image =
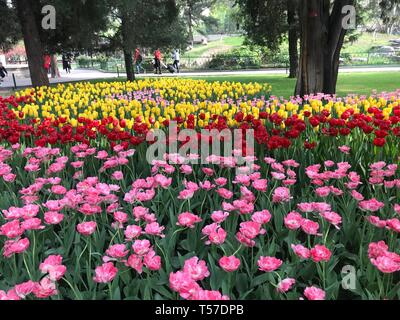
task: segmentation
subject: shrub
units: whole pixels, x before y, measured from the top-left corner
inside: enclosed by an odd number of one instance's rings
[[[257,69],[261,67],[261,57],[259,52],[250,50],[248,47],[242,47],[239,49],[235,49],[227,53],[216,54],[208,64],[208,69],[225,69],[232,70],[249,68],[253,69]]]

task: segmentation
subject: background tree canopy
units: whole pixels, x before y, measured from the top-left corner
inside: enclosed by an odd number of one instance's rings
[[[134,48],[139,47],[151,53],[155,48],[166,49],[178,48],[185,49],[193,42],[195,34],[224,33],[243,31],[246,39],[245,44],[262,46],[272,52],[277,51],[283,41],[287,41],[290,60],[290,77],[298,77],[297,94],[302,94],[320,91],[331,93],[335,92],[340,53],[343,46],[357,36],[357,32],[342,29],[341,22],[344,16],[341,9],[346,5],[355,5],[357,9],[358,33],[364,30],[394,32],[400,23],[400,0],[382,0],[378,1],[362,0],[84,0],[40,0],[36,1],[24,0],[0,0],[0,47],[4,52],[23,38],[27,53],[33,85],[49,84],[43,66],[43,56],[45,52],[53,54],[68,51],[86,52],[123,53],[128,80],[134,80],[133,59]],[[56,10],[56,29],[44,30],[41,26],[43,15],[40,10],[46,5],[53,5]]]
[[[4,51],[8,51],[15,44],[21,39],[21,33],[19,24],[17,20],[17,16],[15,10],[7,4],[9,2],[6,0],[0,0],[0,18],[1,16],[0,25],[0,50]]]

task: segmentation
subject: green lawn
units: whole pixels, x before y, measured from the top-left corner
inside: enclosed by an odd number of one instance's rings
[[[400,89],[400,72],[384,72],[380,73],[344,73],[339,75],[337,90],[337,94],[341,96],[345,96],[349,94],[368,95],[372,93],[372,91],[382,92],[384,91],[388,92]],[[266,82],[272,85],[272,94],[281,97],[289,98],[293,94],[296,81],[295,79],[289,79],[284,75],[250,75],[245,73],[242,75],[215,76],[194,76],[189,78],[196,79],[205,79],[208,81],[225,81],[248,82],[259,82],[264,83]],[[98,79],[90,82],[115,81],[124,81],[124,78],[113,78],[111,79]],[[0,95],[7,96],[13,93],[12,91],[0,91]]]
[[[210,42],[206,45],[195,45],[195,47],[191,50],[182,55],[183,58],[192,57],[200,57],[204,55],[210,55],[211,55],[213,51],[222,47],[226,49],[226,51],[228,51],[239,47],[243,44],[244,38],[245,37],[224,37],[221,42],[220,40]],[[210,52],[210,54],[207,54],[207,52]]]
[[[337,94],[341,96],[345,96],[349,94],[367,95],[371,94],[375,89],[378,92],[388,92],[400,89],[400,72],[384,72],[380,73],[376,72],[372,73],[343,73],[339,75],[337,90]],[[294,88],[296,83],[296,79],[290,79],[285,75],[251,75],[244,73],[243,74],[222,76],[187,76],[193,79],[204,79],[208,81],[224,81],[247,82],[259,82],[264,83],[266,82],[272,85],[272,95],[281,96],[288,98],[294,93]],[[105,79],[95,80],[95,82],[104,81],[123,81],[123,77],[118,79]]]
[[[352,43],[346,43],[342,49],[342,53],[351,53],[354,55],[358,54],[363,57],[373,46],[382,46],[389,45],[389,39],[399,38],[392,35],[382,34],[378,33],[374,35],[373,33],[363,33],[359,35],[356,41]],[[198,56],[207,55],[208,51],[212,52],[214,50],[222,46],[226,47],[228,50],[240,47],[243,43],[245,37],[226,37],[221,41],[213,41],[208,43],[208,45],[197,45],[190,51],[185,53],[183,57],[191,56],[200,57]],[[287,53],[288,49],[288,45],[287,41],[283,41],[280,47],[281,52]]]
[[[273,90],[272,94],[279,96],[289,96],[293,93],[296,80],[287,78],[285,75],[248,75],[245,74],[241,75],[218,76],[196,77],[190,77],[196,79],[205,79],[209,81],[224,81],[247,82],[257,82],[264,83],[266,82],[272,85],[272,90]]]
[[[346,43],[343,48],[342,53],[361,53],[368,52],[372,47],[377,46],[385,46],[390,45],[389,40],[399,38],[395,35],[382,34],[378,33],[374,36],[374,33],[362,33],[357,40],[353,43]]]
[[[244,37],[233,36],[231,37],[227,37],[223,39],[223,43],[227,45],[232,45],[230,46],[238,47],[242,46],[245,39]]]
[[[341,53],[352,53],[353,55],[360,54],[364,54],[368,52],[372,47],[377,46],[385,46],[390,45],[389,40],[398,38],[398,36],[378,33],[374,35],[373,33],[366,33],[368,32],[360,34],[356,40],[357,41],[345,43],[342,49]],[[288,49],[288,41],[283,41],[280,47],[281,52],[287,53]]]
[[[338,95],[343,96],[350,94],[368,95],[374,90],[379,92],[388,91],[393,91],[400,88],[400,72],[386,72],[382,73],[344,73],[339,75],[337,90]],[[197,79],[204,78],[210,81],[217,81],[262,82],[267,82],[272,85],[272,94],[278,96],[289,97],[293,94],[296,81],[295,79],[289,79],[284,75],[244,75],[203,77],[192,77]]]
[[[361,53],[367,53],[372,47],[377,46],[385,46],[390,45],[389,40],[399,38],[398,36],[379,33],[375,34],[366,32],[359,35],[355,42],[349,42],[345,43],[342,49],[341,53],[354,53],[352,54]],[[280,49],[283,53],[288,51],[288,43],[286,40],[281,43]]]

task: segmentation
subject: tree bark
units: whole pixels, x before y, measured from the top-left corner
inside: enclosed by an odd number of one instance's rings
[[[295,93],[301,96],[312,93],[322,92],[323,86],[324,54],[323,50],[325,39],[324,32],[325,22],[324,24],[325,16],[326,6],[329,1],[325,0],[301,0],[300,10],[301,32],[301,51],[299,67],[299,76],[297,82]]]
[[[34,87],[39,86],[45,86],[49,85],[49,80],[46,72],[44,68],[44,52],[35,18],[35,15],[33,9],[31,0],[15,0],[18,16],[22,31],[28,61],[31,80]]]
[[[336,91],[336,87],[338,75],[340,54],[346,32],[342,25],[343,17],[342,10],[343,6],[353,4],[353,0],[335,0],[332,9],[330,0],[301,0],[300,13],[301,35],[301,50],[298,81],[296,85],[295,94],[302,96],[309,94],[324,93],[333,95]]]
[[[133,62],[133,48],[132,50],[130,35],[131,33],[129,29],[129,21],[128,12],[127,8],[122,7],[121,14],[122,41],[123,50],[124,56],[125,66],[127,78],[128,81],[134,81],[135,79],[134,67]]]
[[[328,93],[332,94],[336,93],[336,88],[338,76],[339,66],[340,53],[343,46],[344,40],[347,31],[343,28],[342,23],[343,16],[342,13],[342,7],[350,3],[352,1],[344,0],[335,1],[335,4],[329,17],[328,26],[329,31],[327,35],[327,49],[325,53],[325,62],[324,85],[323,89],[324,93]]]
[[[289,59],[290,63],[289,74],[289,78],[296,78],[298,70],[298,59],[299,61],[298,52],[298,28],[296,20],[297,2],[296,0],[287,0],[287,17],[289,28],[288,34],[289,50]]]
[[[188,3],[188,21],[189,37],[191,44],[192,48],[194,44],[193,21],[192,12],[192,4],[191,0],[189,0]]]
[[[135,79],[135,76],[133,62],[133,52],[128,50],[126,52],[124,49],[124,56],[126,71],[127,76],[127,80],[132,81],[136,80]]]

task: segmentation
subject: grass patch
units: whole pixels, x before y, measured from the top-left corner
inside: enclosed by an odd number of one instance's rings
[[[349,94],[367,95],[371,94],[375,89],[378,92],[388,92],[400,89],[400,72],[388,72],[378,73],[345,73],[339,74],[337,89],[337,94],[341,96],[345,96]],[[256,82],[266,82],[272,85],[272,94],[280,97],[281,96],[287,98],[293,95],[296,82],[296,80],[287,78],[285,75],[238,75],[230,76],[196,77],[190,77],[196,79],[202,79],[206,78],[209,81],[219,81]]]
[[[366,32],[360,35],[355,42],[351,43],[346,43],[342,50],[342,54],[346,53],[350,53],[354,55],[358,54],[362,57],[366,56],[367,52],[374,46],[385,46],[389,45],[389,40],[397,38],[396,35],[391,35],[378,33],[376,34]],[[223,46],[232,47],[231,49],[239,47],[243,44],[244,37],[239,37],[237,36],[233,37],[227,36],[229,37],[224,37],[222,41],[213,41],[208,43],[208,45],[196,45],[192,50],[185,53],[182,57],[189,57],[197,56],[206,55],[207,51],[211,51],[216,48]],[[286,54],[288,51],[288,45],[287,41],[283,41],[280,47],[281,52]]]
[[[389,45],[389,40],[397,38],[393,35],[383,34],[377,33],[374,38],[374,33],[362,33],[359,37],[354,43],[348,43],[344,45],[342,52],[345,53],[365,53],[369,51],[372,47],[377,46],[385,46]]]
[[[374,91],[381,92],[391,92],[400,89],[400,72],[383,72],[381,73],[375,72],[369,73],[343,73],[339,74],[337,89],[337,94],[340,96],[345,96],[349,94],[368,95]],[[203,79],[209,81],[224,81],[247,82],[253,82],[268,83],[272,85],[272,94],[280,97],[281,96],[287,98],[293,95],[296,82],[296,79],[290,79],[285,75],[256,75],[243,73],[243,74],[234,75],[210,76],[184,76],[193,79]],[[99,79],[91,82],[116,81],[124,81],[123,78],[113,79]]]
[[[389,40],[399,38],[398,36],[378,33],[374,36],[374,34],[365,32],[361,34],[357,39],[357,40],[351,43],[345,43],[341,51],[342,54],[346,53],[350,53],[354,55],[359,54],[362,56],[370,51],[371,48],[375,46],[386,46],[390,45]],[[288,52],[288,44],[287,40],[283,41],[280,47],[281,52],[286,53]]]
[[[212,52],[212,51],[221,47],[226,47],[227,50],[230,50],[239,47],[243,44],[244,38],[245,37],[225,37],[221,40],[218,40],[210,42],[206,45],[195,45],[195,47],[191,50],[187,52],[182,55],[183,58],[194,57],[207,56],[208,51]]]

